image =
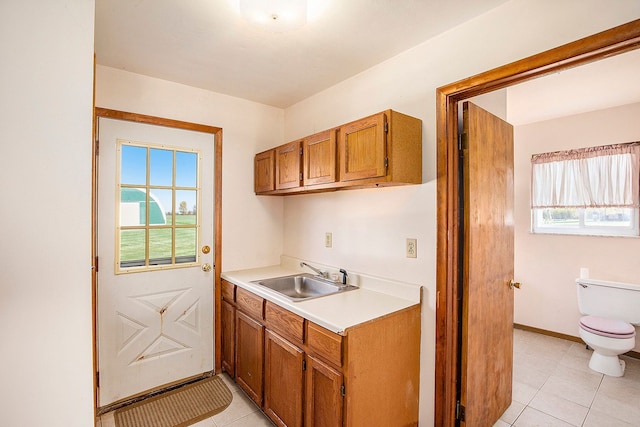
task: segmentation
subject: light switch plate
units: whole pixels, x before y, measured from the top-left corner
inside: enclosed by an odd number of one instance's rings
[[[330,248],[332,247],[332,233],[330,232],[326,232],[325,235],[325,247]]]

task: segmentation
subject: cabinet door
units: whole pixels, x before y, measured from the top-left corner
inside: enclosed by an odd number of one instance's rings
[[[262,405],[263,377],[264,327],[259,323],[237,309],[236,312],[236,381],[251,398],[260,406]]]
[[[385,128],[386,116],[383,112],[345,125],[340,128],[338,141],[339,145],[340,170],[339,181],[347,181],[379,177],[384,177],[386,173],[386,132]]]
[[[235,307],[231,304],[224,300],[221,300],[221,312],[222,334],[221,338],[222,350],[222,367],[231,377],[235,377]]]
[[[297,427],[302,426],[303,414],[303,368],[304,354],[302,350],[271,331],[267,330],[265,334],[265,386],[264,411],[278,426]]]
[[[330,130],[310,136],[304,139],[303,144],[303,182],[305,186],[336,182],[336,130]]]
[[[283,189],[300,187],[302,178],[301,173],[301,141],[295,141],[276,148],[275,159],[276,181],[276,189]]]
[[[307,356],[306,377],[306,396],[305,427],[337,427],[342,426],[343,414],[343,399],[342,392],[343,378],[342,374],[338,371],[312,356]]]
[[[254,159],[254,191],[258,194],[275,190],[275,166],[274,162],[275,156],[275,152],[272,148],[272,150],[257,154]]]

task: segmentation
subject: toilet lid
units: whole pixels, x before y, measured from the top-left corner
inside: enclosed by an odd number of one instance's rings
[[[588,315],[590,316],[585,316],[580,319],[580,326],[585,330],[592,333],[603,336],[622,339],[625,338],[631,338],[635,336],[635,328],[627,322],[620,320]]]

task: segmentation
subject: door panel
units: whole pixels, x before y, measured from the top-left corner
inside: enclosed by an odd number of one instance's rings
[[[513,275],[514,232],[513,225],[513,130],[512,126],[469,102],[465,102],[463,108],[466,139],[463,149],[463,170],[464,204],[463,245],[464,251],[462,279],[461,384],[460,403],[465,408],[464,425],[477,427],[493,425],[511,403],[513,344],[513,292],[509,285]]]
[[[119,120],[100,118],[98,122],[100,147],[98,161],[98,254],[100,261],[97,282],[97,322],[98,366],[100,377],[98,405],[103,406],[213,370],[214,355],[213,330],[213,294],[214,272],[201,270],[201,263],[215,264],[213,251],[204,255],[199,249],[204,245],[213,246],[213,158],[214,142],[211,134]],[[159,203],[162,197],[172,193],[171,189],[151,189],[148,201],[153,198],[154,205],[159,206],[155,219],[144,215],[147,203],[144,198],[146,190],[136,192],[143,195],[143,200],[134,202],[123,199],[125,192],[118,192],[119,172],[117,166],[118,140],[133,141],[162,148],[173,147],[183,152],[198,153],[198,177],[199,197],[196,202],[179,206],[187,190],[175,189],[175,198]],[[119,235],[116,224],[127,225],[162,227],[173,220],[192,221],[200,217],[198,238],[190,237],[187,251],[196,253],[180,268],[169,268],[165,265],[155,265],[147,271],[131,272],[116,259]],[[148,250],[151,258],[156,253],[168,254],[170,263],[172,250],[164,247],[167,243],[150,237],[158,230],[149,230]],[[177,153],[175,163],[176,176],[182,175],[184,168]],[[152,158],[149,175],[152,182],[158,163]],[[186,250],[176,242],[175,253],[176,258]],[[176,230],[171,242],[187,229]],[[125,215],[132,208],[137,209],[134,215]]]
[[[385,161],[386,155],[386,134],[385,129],[386,117],[384,112],[376,115],[364,118],[342,126],[339,131],[338,143],[339,149],[340,181],[346,181],[378,177],[384,177],[386,173]]]
[[[222,367],[233,379],[235,376],[235,326],[236,308],[225,300],[221,301],[222,345]]]
[[[279,147],[275,148],[275,174],[276,180],[275,185],[276,189],[283,189],[300,187],[302,179],[301,175],[302,169],[301,141],[295,141]]]
[[[275,190],[275,151],[273,149],[262,153],[256,154],[254,161],[254,189],[255,193],[269,192]]]
[[[303,140],[303,182],[304,186],[336,182],[336,130],[328,130],[308,137]]]
[[[305,426],[312,427],[338,427],[343,425],[343,401],[342,390],[343,378],[342,373],[333,368],[312,356],[307,356],[306,385]]]
[[[303,366],[304,354],[302,350],[268,329],[265,333],[265,353],[264,408],[266,414],[273,420],[276,425],[286,427],[302,427],[303,413]]]
[[[263,386],[264,354],[264,328],[261,324],[237,309],[236,312],[236,381],[240,386],[258,406],[262,406]]]

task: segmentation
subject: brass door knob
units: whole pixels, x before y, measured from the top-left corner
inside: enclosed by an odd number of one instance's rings
[[[206,272],[210,272],[212,270],[212,266],[208,263],[204,263],[202,266],[202,271]]]

